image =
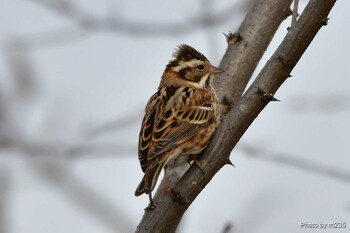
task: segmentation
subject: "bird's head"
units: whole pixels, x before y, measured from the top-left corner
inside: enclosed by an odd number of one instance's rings
[[[205,87],[209,86],[210,79],[212,76],[224,72],[218,68],[211,65],[207,58],[202,54],[190,46],[185,44],[183,44],[177,47],[179,48],[173,53],[173,59],[169,61],[164,73],[163,78],[166,83],[173,82],[178,82],[182,84],[192,84],[199,87]],[[166,80],[170,78],[172,80]]]

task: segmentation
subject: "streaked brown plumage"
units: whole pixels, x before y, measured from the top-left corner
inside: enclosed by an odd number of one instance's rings
[[[145,111],[145,115],[141,127],[138,151],[140,163],[144,176],[136,190],[134,195],[138,196],[145,193],[150,195],[150,205],[153,205],[151,193],[155,186],[162,168],[172,168],[187,162],[192,159],[206,147],[219,122],[219,107],[216,95],[210,83],[210,79],[215,75],[223,71],[211,65],[207,58],[190,46],[184,44],[179,46],[177,50],[173,55],[174,59],[169,62],[162,76],[158,91],[152,96],[148,102]],[[165,192],[168,188],[169,187],[165,187]]]

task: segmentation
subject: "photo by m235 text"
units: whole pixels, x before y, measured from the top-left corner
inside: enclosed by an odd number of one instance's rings
[[[345,229],[346,227],[346,222],[339,222],[327,223],[319,222],[321,223],[311,222],[300,222],[300,228],[313,228],[328,229],[326,228],[333,229],[341,229],[341,228]]]

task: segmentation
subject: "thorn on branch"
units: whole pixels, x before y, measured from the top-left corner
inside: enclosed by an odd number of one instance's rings
[[[240,42],[242,40],[242,36],[240,34],[236,32],[237,33],[231,33],[231,32],[228,34],[223,33],[226,38],[226,40],[228,44],[232,44]]]
[[[321,20],[321,25],[324,26],[328,25],[328,20],[331,18],[325,18]]]
[[[225,161],[226,166],[227,165],[230,165],[234,167],[235,167],[235,166],[229,158]]]
[[[257,92],[260,96],[263,99],[269,102],[272,101],[278,101],[278,102],[281,100],[276,99],[273,95],[272,93],[268,93],[264,91],[259,87],[258,88],[258,92]]]
[[[294,76],[290,74],[286,77],[289,78]]]

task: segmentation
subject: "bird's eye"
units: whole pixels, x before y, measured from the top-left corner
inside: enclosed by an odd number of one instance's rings
[[[204,65],[197,65],[197,69],[201,71],[204,70]]]

